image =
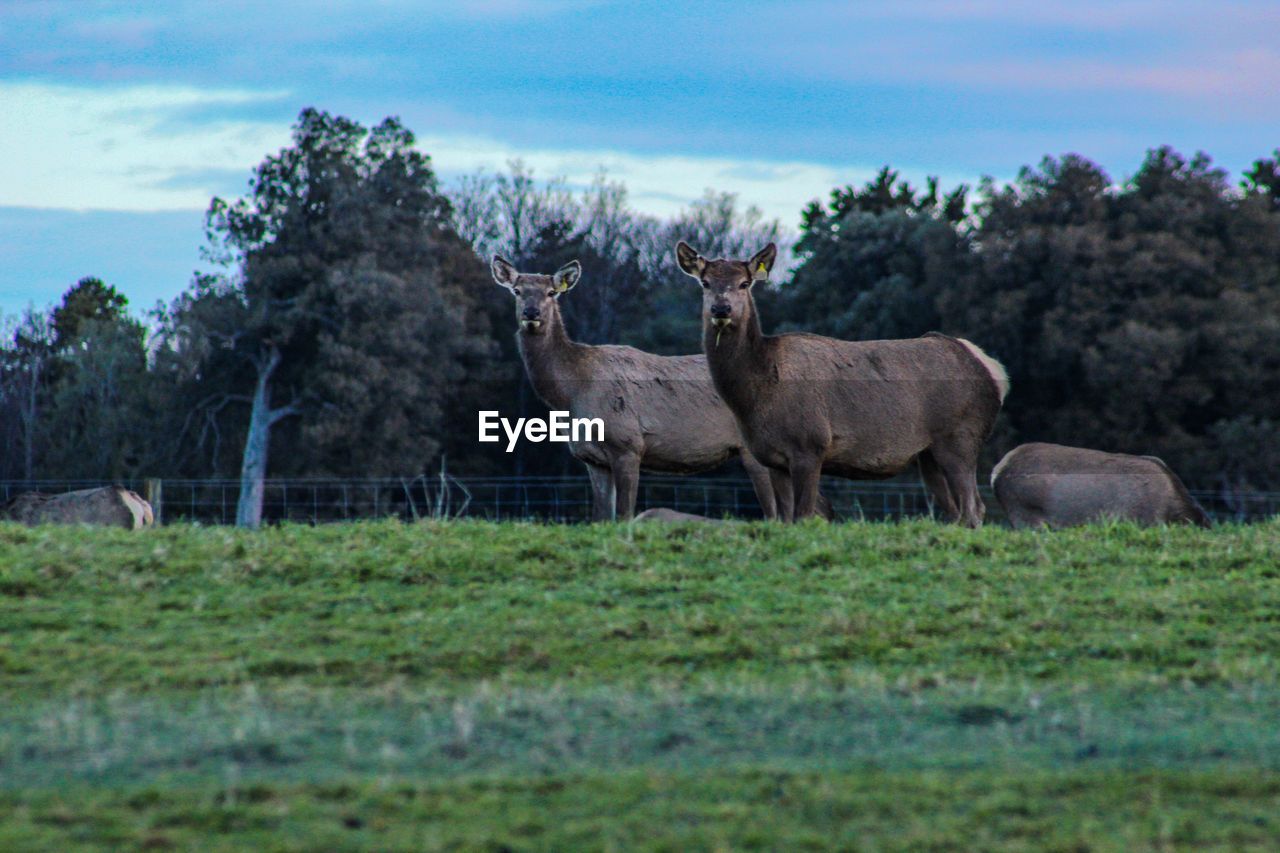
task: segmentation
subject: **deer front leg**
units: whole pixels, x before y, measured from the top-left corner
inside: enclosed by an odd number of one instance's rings
[[[591,485],[592,506],[591,511],[591,520],[595,522],[608,521],[613,519],[615,511],[616,497],[613,474],[610,468],[587,462],[586,464]]]
[[[771,520],[779,517],[779,511],[777,501],[777,495],[772,472],[759,463],[744,447],[740,453],[740,459],[752,484],[765,518]],[[788,503],[790,498],[788,487]]]
[[[777,519],[786,522],[791,522],[795,520],[794,505],[794,496],[791,476],[787,471],[775,469],[769,469],[769,475],[777,509]]]
[[[818,496],[822,462],[815,456],[800,456],[791,460],[790,474],[794,499],[794,514],[796,522],[818,514]]]
[[[616,519],[631,519],[634,514],[638,485],[640,462],[639,453],[623,453],[614,457],[612,461],[613,480],[616,496]]]

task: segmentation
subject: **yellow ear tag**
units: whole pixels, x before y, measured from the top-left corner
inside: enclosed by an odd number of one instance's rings
[[[761,262],[758,267],[757,273],[767,274],[767,270],[763,262]]]

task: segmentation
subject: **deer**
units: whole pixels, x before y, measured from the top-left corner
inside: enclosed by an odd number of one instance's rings
[[[660,356],[624,345],[587,345],[569,339],[557,300],[579,282],[582,266],[575,259],[551,275],[521,273],[502,256],[495,256],[490,267],[494,280],[516,297],[517,343],[529,379],[537,395],[553,410],[567,410],[572,418],[602,418],[604,439],[569,441],[569,451],[586,466],[591,484],[593,522],[631,518],[634,513],[640,471],[689,475],[714,468],[736,456],[740,458],[767,519],[791,518],[791,490],[784,473],[767,470],[746,450],[732,414],[714,390],[704,355]]]
[[[948,519],[976,529],[986,513],[976,484],[976,463],[1010,386],[1002,365],[970,341],[933,332],[916,339],[848,341],[800,332],[764,336],[751,288],[768,279],[778,252],[772,242],[748,260],[706,259],[682,240],[674,250],[680,269],[703,286],[702,343],[713,385],[733,414],[750,453],[772,471],[788,474],[793,490],[794,518],[814,516],[822,473],[850,479],[884,479],[904,471],[914,460],[927,489]]]
[[[28,492],[17,496],[0,507],[0,520],[9,520],[32,526],[42,524],[91,524],[140,529],[154,525],[154,515],[152,505],[130,489],[115,485],[54,494]]]
[[[1210,519],[1179,478],[1159,457],[1124,454],[1034,441],[1009,450],[992,470],[991,483],[996,496],[1014,528],[1037,527],[1062,528],[1108,519],[1129,520],[1143,525],[1182,524],[1210,527]]]

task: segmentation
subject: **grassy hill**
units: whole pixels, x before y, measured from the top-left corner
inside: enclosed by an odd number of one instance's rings
[[[1280,839],[1280,524],[1147,530],[1117,523],[1063,532],[967,530],[921,521],[896,524],[650,526],[384,522],[247,531],[177,526],[148,531],[0,528],[0,849],[735,849],[1010,850],[1275,849]]]

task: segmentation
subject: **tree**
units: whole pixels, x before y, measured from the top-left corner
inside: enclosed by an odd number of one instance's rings
[[[1240,452],[1247,437],[1267,434],[1279,417],[1280,336],[1276,335],[1280,272],[1275,246],[1280,243],[1280,219],[1259,198],[1233,192],[1224,174],[1202,153],[1188,160],[1167,147],[1151,150],[1137,174],[1117,187],[1100,168],[1079,157],[1046,158],[1039,170],[1024,169],[1015,184],[998,190],[990,181],[984,183],[972,233],[975,250],[971,270],[939,299],[940,313],[955,320],[958,329],[1004,361],[1013,381],[997,453],[1021,441],[1040,440],[1162,456],[1194,486],[1220,485],[1219,471],[1240,470],[1226,454]],[[1280,470],[1266,476],[1255,466],[1240,481],[1280,483]]]
[[[486,355],[487,322],[473,307],[485,270],[450,225],[450,203],[439,191],[427,157],[413,149],[413,135],[392,117],[369,131],[354,121],[308,108],[295,124],[293,145],[256,167],[248,196],[231,203],[215,197],[207,215],[211,257],[239,268],[235,277],[200,278],[166,315],[166,345],[174,352],[198,352],[206,367],[192,372],[207,409],[223,411],[233,402],[249,405],[240,465],[241,491],[236,523],[252,527],[261,522],[263,483],[274,442],[287,442],[291,453],[275,468],[291,473],[377,476],[422,474],[440,446],[444,395],[457,388]],[[225,373],[207,368],[236,364]]]
[[[94,277],[81,278],[64,296],[62,304],[53,310],[50,321],[54,335],[53,345],[55,349],[65,349],[78,339],[82,338],[85,325],[95,321],[118,322],[126,320],[127,298],[113,287],[106,285],[101,279]],[[142,327],[135,325],[140,333]]]
[[[21,439],[20,474],[28,480],[38,473],[44,478],[98,479],[120,480],[140,475],[156,459],[148,447],[153,434],[151,396],[153,391],[147,371],[145,327],[127,313],[127,298],[97,278],[85,277],[66,292],[60,305],[48,312],[28,311],[13,335],[13,346],[4,353],[4,395]]]
[[[963,211],[967,187],[962,185],[939,201],[937,179],[929,179],[927,193],[920,195],[887,166],[861,190],[848,187],[834,189],[827,207],[815,201],[805,210],[796,251],[802,260],[790,283],[781,289],[776,321],[782,329],[800,329],[843,339],[874,339],[912,337],[931,330],[948,330],[950,323],[937,311],[938,295],[954,287],[967,259],[967,246],[957,227],[957,215]]]
[[[12,450],[3,455],[7,462],[5,476],[31,480],[35,474],[39,449],[39,422],[47,392],[49,366],[53,359],[54,335],[48,316],[29,308],[12,322],[12,345],[4,350],[0,369],[1,385],[6,426],[6,443]]]

